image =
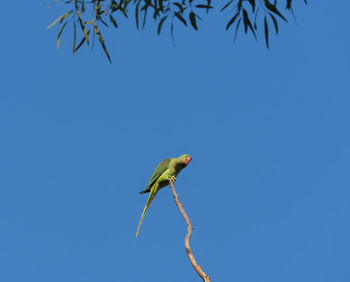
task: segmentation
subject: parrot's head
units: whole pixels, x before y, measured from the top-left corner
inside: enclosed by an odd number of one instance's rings
[[[190,155],[186,154],[184,155],[183,155],[178,158],[177,157],[179,164],[180,162],[181,166],[186,167],[188,165],[192,158]]]

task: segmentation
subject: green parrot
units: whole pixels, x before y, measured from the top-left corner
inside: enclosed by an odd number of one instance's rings
[[[168,158],[164,160],[158,165],[151,178],[145,190],[141,191],[139,194],[150,193],[144,209],[137,229],[136,236],[137,238],[139,230],[145,214],[148,208],[158,191],[162,188],[168,185],[171,180],[175,181],[177,176],[182,169],[188,165],[192,158],[190,155],[186,154],[176,158]]]

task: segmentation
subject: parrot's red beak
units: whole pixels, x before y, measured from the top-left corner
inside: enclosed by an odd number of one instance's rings
[[[191,160],[191,157],[186,157],[184,163],[185,161],[186,166]]]

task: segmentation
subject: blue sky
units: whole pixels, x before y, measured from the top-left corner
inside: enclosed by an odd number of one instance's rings
[[[21,1],[16,4],[4,1],[2,22],[0,111],[0,280],[8,282],[79,282],[200,281],[189,262],[183,244],[186,230],[184,221],[174,203],[170,189],[164,188],[157,195],[146,215],[137,240],[135,231],[147,197],[138,194],[146,185],[157,164],[165,158],[190,153],[194,159],[178,177],[176,189],[194,227],[191,245],[197,261],[211,277],[212,281],[269,282],[350,281],[350,235],[349,174],[350,164],[349,97],[350,45],[348,12],[350,4],[343,0],[342,7],[329,1],[310,1],[309,5],[297,4],[294,9],[299,23],[281,24],[279,37],[271,37],[271,50],[267,51],[262,40],[256,43],[252,37],[240,35],[235,45],[232,41],[232,33],[224,31],[225,20],[215,13],[200,25],[198,33],[177,25],[175,48],[170,38],[168,29],[158,38],[151,26],[143,31],[136,31],[134,23],[124,24],[120,30],[104,33],[113,61],[110,65],[98,45],[95,50],[81,49],[75,57],[71,56],[71,33],[64,33],[60,49],[55,49],[57,29],[47,31],[45,27],[63,11],[57,7],[49,9],[46,1]]]

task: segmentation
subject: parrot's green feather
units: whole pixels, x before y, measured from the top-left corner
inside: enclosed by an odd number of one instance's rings
[[[157,167],[154,172],[147,186],[149,189],[161,175],[168,167],[171,160],[172,159],[168,158],[164,160],[157,166]]]
[[[140,192],[141,194],[145,193],[150,192],[149,196],[144,209],[137,229],[136,236],[137,237],[139,230],[145,214],[148,208],[158,191],[169,184],[169,180],[177,176],[180,171],[185,167],[186,167],[191,160],[191,155],[183,155],[177,158],[169,158],[164,160],[158,165],[151,178],[148,184],[146,189]]]
[[[150,190],[153,185],[160,176],[168,169],[171,160],[172,159],[168,158],[166,159],[165,159],[158,165],[149,181],[148,185],[147,185],[146,189],[140,192],[141,194],[145,193],[150,192]]]
[[[137,237],[139,230],[145,214],[149,206],[156,194],[155,189],[151,189],[151,192],[150,193],[144,209],[140,220],[139,223],[138,227],[137,228],[136,237]]]

